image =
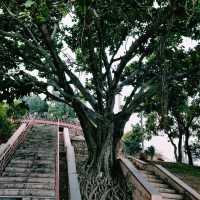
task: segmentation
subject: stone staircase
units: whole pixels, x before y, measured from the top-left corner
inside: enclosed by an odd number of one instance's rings
[[[19,146],[16,151],[11,160],[0,177],[0,200],[7,199],[37,200],[51,200],[55,199],[55,167],[56,145],[56,127],[50,126],[39,125],[35,125],[32,129],[28,131],[27,137],[24,143]]]
[[[185,197],[181,194],[180,194],[174,189],[166,182],[160,177],[156,175],[151,171],[147,169],[140,170],[139,171],[149,183],[153,185],[160,193],[163,199],[168,200],[183,200],[184,198]]]

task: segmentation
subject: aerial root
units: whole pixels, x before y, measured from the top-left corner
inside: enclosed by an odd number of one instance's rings
[[[94,176],[88,174],[87,176],[83,177],[80,179],[80,183],[82,198],[84,200],[127,200],[127,196],[124,189],[120,183],[119,181],[114,180],[110,178],[98,176],[94,177]]]

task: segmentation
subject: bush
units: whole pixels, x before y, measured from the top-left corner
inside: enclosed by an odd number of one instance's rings
[[[11,135],[13,127],[11,123],[8,121],[7,116],[7,112],[8,106],[6,104],[0,103],[0,143],[3,143],[7,141],[7,140]]]
[[[149,155],[152,161],[155,154],[155,150],[154,146],[152,146],[148,147],[145,151],[145,153],[148,157]]]
[[[138,153],[142,150],[143,134],[141,127],[138,125],[132,127],[132,131],[128,133],[125,134],[122,139],[124,146],[125,152],[130,155],[134,155]]]

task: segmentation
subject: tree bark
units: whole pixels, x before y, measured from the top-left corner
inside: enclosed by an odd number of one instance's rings
[[[113,176],[118,168],[117,156],[116,151],[117,144],[118,144],[123,134],[124,127],[126,122],[125,120],[121,120],[120,122],[116,123],[115,124],[115,120],[110,117],[106,117],[107,116],[113,116],[112,114],[108,115],[105,115],[103,121],[99,119],[96,119],[95,124],[91,123],[86,117],[83,110],[79,109],[81,108],[77,106],[75,107],[74,107],[82,127],[83,133],[87,144],[88,150],[88,157],[87,168],[90,173],[94,172],[96,174],[102,173],[107,176]]]

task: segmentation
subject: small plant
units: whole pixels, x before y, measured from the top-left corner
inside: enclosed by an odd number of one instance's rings
[[[150,156],[150,159],[153,160],[153,158],[155,155],[155,150],[154,146],[150,146],[145,150],[145,154],[148,156]]]

